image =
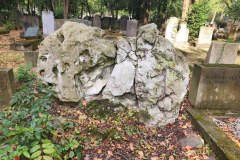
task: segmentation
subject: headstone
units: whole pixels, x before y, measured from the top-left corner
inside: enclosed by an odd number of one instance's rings
[[[212,42],[212,43],[207,54],[207,56],[205,62],[205,63],[209,63],[226,64],[235,64],[236,58],[237,58],[237,54],[239,46],[239,43],[235,43],[217,42]]]
[[[127,16],[123,16],[121,17],[120,26],[120,31],[126,31],[127,29],[127,22],[129,19],[129,17]]]
[[[180,45],[187,46],[190,44],[188,43],[189,29],[187,27],[187,23],[181,23],[180,26],[180,28],[176,36],[175,42],[173,43],[176,45]]]
[[[214,28],[212,27],[208,27],[202,26],[200,29],[198,40],[197,44],[199,48],[200,47],[201,49],[201,47],[205,48],[210,46],[212,41],[213,34]]]
[[[15,83],[13,71],[13,69],[1,68],[0,69],[0,106],[7,105],[8,105],[11,99],[11,97],[15,91],[15,86],[14,88]]]
[[[43,37],[45,37],[52,33],[53,31],[54,33],[54,17],[53,12],[49,11],[44,11],[42,12],[42,16],[43,32]]]
[[[40,52],[34,51],[25,51],[24,54],[24,59],[25,63],[28,63],[26,64],[30,63],[34,66],[32,67],[36,67],[37,65],[38,57],[38,53]]]
[[[111,27],[110,22],[110,17],[103,17],[101,21],[102,21],[101,24],[101,28],[104,29],[109,29],[110,25]]]
[[[101,17],[99,15],[95,15],[93,18],[93,27],[96,27],[101,28]]]
[[[127,37],[136,37],[137,35],[138,25],[138,21],[136,20],[128,20],[127,23],[127,35],[126,33]]]
[[[170,19],[168,20],[166,29],[165,34],[165,38],[169,40],[169,41],[173,43],[176,37],[178,25],[179,19],[175,17],[170,17]]]
[[[189,99],[191,103],[195,108],[202,109],[210,109],[235,110],[240,111],[240,65],[230,64],[205,64],[201,65],[195,64],[194,66],[189,95]]]
[[[39,17],[37,16],[28,15],[24,15],[23,17],[22,15],[20,22],[21,20],[22,26],[24,33],[26,32],[28,27],[30,27],[39,26],[40,22],[39,24]]]
[[[27,28],[26,32],[24,34],[23,38],[38,38],[39,32],[39,27],[37,26],[35,27],[31,27]]]

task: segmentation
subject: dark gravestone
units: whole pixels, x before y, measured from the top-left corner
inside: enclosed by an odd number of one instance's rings
[[[37,16],[27,15],[25,15],[21,17],[21,21],[24,33],[25,33],[28,27],[39,26],[40,22],[39,21],[39,17]]]
[[[36,67],[37,65],[38,57],[38,53],[40,52],[34,51],[27,51],[25,52],[24,53],[24,59],[25,63],[28,63],[26,64],[30,63],[34,66],[32,67]]]
[[[228,64],[209,64],[199,65],[195,64],[194,67],[189,96],[189,100],[194,107],[200,109],[214,109],[231,110],[235,110],[240,111],[240,65]]]
[[[102,29],[109,29],[110,25],[111,26],[110,22],[110,18],[108,17],[104,17],[103,16],[101,25]]]
[[[138,22],[137,20],[128,20],[127,23],[127,37],[136,37],[137,36]]]
[[[25,33],[24,34],[23,38],[38,38],[39,32],[39,27],[35,26],[37,27],[28,27]]]
[[[93,22],[93,27],[96,27],[101,28],[101,17],[97,15],[95,17],[94,15]]]
[[[127,22],[129,19],[129,17],[127,16],[123,16],[121,17],[120,26],[120,31],[126,31],[127,29]]]
[[[9,104],[11,100],[11,97],[15,91],[15,86],[14,88],[15,83],[13,71],[12,69],[2,68],[0,68],[0,106],[6,105],[10,105]]]

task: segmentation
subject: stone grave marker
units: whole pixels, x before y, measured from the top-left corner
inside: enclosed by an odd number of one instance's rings
[[[39,21],[39,17],[37,16],[27,15],[22,16],[20,19],[22,20],[20,20],[22,24],[22,26],[24,33],[26,32],[28,27],[30,27],[39,26],[40,22]]]
[[[176,36],[176,38],[174,44],[177,45],[187,46],[190,44],[188,43],[189,29],[187,27],[187,23],[181,23],[180,26],[180,28]]]
[[[44,11],[42,12],[42,16],[43,32],[43,37],[45,37],[52,33],[53,31],[54,33],[54,27],[55,29],[54,24],[54,17],[53,12],[49,11]]]
[[[15,91],[15,86],[14,88],[15,83],[13,71],[13,69],[4,68],[0,68],[0,106],[7,105],[10,103],[11,97]]]
[[[99,15],[95,15],[93,18],[93,27],[96,27],[101,28],[101,17]]]
[[[24,59],[25,63],[28,63],[26,64],[30,63],[34,66],[32,67],[36,67],[37,65],[38,57],[38,53],[40,52],[36,51],[25,51],[24,54]]]
[[[170,17],[170,19],[168,20],[166,29],[165,34],[165,38],[169,40],[169,41],[173,43],[176,37],[178,25],[179,19],[175,17]]]
[[[123,32],[127,30],[127,22],[129,19],[129,17],[127,16],[121,16],[120,27],[120,31],[124,31]]]
[[[202,26],[200,29],[198,40],[197,42],[197,46],[201,48],[201,47],[206,48],[207,48],[211,45],[212,39],[214,28],[212,27],[208,27]]]
[[[31,27],[27,28],[26,32],[24,34],[23,38],[38,38],[39,32],[39,27],[37,26],[33,27]]]
[[[189,100],[194,107],[200,109],[210,109],[214,110],[218,109],[223,110],[235,110],[240,111],[240,65],[232,64],[205,64],[201,65],[195,64],[194,66],[189,96]]]
[[[237,54],[239,46],[239,43],[235,43],[217,42],[212,42],[206,57],[205,63],[209,63],[226,64],[235,64],[236,58],[237,58]]]
[[[127,23],[127,34],[126,32],[127,37],[136,37],[137,35],[138,25],[138,21],[136,20],[128,20]]]

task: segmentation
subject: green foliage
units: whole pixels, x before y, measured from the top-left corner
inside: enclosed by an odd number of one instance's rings
[[[78,141],[73,137],[68,137],[64,135],[56,136],[58,130],[62,130],[63,133],[68,131],[70,126],[62,122],[57,118],[53,117],[49,112],[52,102],[52,98],[54,93],[50,87],[37,80],[31,81],[30,82],[28,78],[28,83],[23,84],[19,92],[14,94],[11,101],[12,107],[0,113],[0,125],[1,129],[0,134],[0,159],[8,160],[13,159],[17,156],[21,157],[25,159],[44,159],[48,160],[59,159],[70,159],[77,156],[80,157],[82,148]],[[26,70],[23,71],[29,74]],[[27,80],[24,77],[23,80]]]
[[[232,4],[227,8],[227,15],[231,18],[235,20],[240,20],[240,0],[234,0],[233,2],[232,0]]]
[[[189,27],[190,32],[190,36],[189,37],[190,41],[194,41],[195,38],[197,38],[200,30],[200,27],[204,25],[207,22],[208,18],[209,9],[207,5],[207,1],[203,0],[204,1],[201,1],[192,5],[192,7],[189,13],[188,14],[187,22]]]
[[[12,30],[15,26],[15,25],[12,21],[8,20],[4,23],[4,28],[7,30]]]
[[[60,19],[64,18],[64,10],[63,6],[59,6],[57,7],[56,7],[54,11],[54,15],[56,19]]]
[[[35,76],[32,72],[31,74],[32,65],[30,62],[29,64],[23,65],[20,66],[16,74],[16,76],[17,80],[21,83],[23,83],[31,81],[35,78]]]

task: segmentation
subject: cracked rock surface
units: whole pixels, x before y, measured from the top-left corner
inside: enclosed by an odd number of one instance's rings
[[[159,126],[174,122],[178,115],[180,103],[187,91],[186,89],[189,79],[189,71],[187,62],[182,54],[176,51],[170,42],[159,35],[159,32],[155,24],[150,24],[143,26],[139,29],[137,37],[112,41],[103,39],[104,31],[98,28],[85,26],[87,25],[71,22],[66,22],[62,27],[51,35],[44,39],[39,48],[38,73],[39,78],[45,82],[53,85],[58,97],[61,101],[72,102],[79,102],[81,99],[108,98],[115,102],[119,102],[127,106],[132,106],[147,114],[149,118],[143,118],[143,121],[150,126]]]

